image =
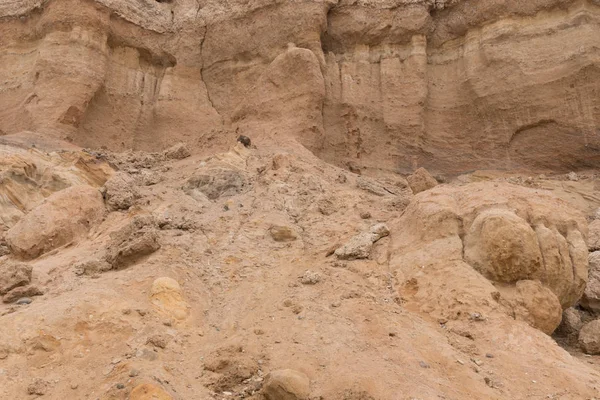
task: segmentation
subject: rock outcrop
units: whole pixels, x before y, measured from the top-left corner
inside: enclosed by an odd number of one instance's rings
[[[293,137],[326,160],[342,164],[350,160],[366,168],[410,171],[420,166],[447,173],[482,168],[570,169],[600,165],[599,139],[596,133],[600,113],[593,103],[598,87],[600,5],[594,0],[544,0],[526,1],[415,0],[350,2],[326,0],[292,2],[191,0],[164,1],[64,0],[27,0],[0,4],[1,70],[0,75],[0,135],[32,130],[67,139],[84,146],[158,151],[180,141],[199,151],[215,150],[236,139],[236,131],[253,138]]]
[[[53,194],[23,217],[6,233],[6,240],[12,252],[19,257],[26,259],[35,258],[49,251],[81,238],[91,227],[100,222],[105,212],[104,202],[98,189],[85,185],[70,187]]]
[[[395,268],[401,283],[414,279],[425,271],[445,277],[440,279],[436,294],[427,301],[446,296],[444,303],[458,301],[455,312],[459,312],[463,290],[469,290],[470,305],[491,310],[497,308],[486,299],[491,299],[507,308],[507,313],[525,321],[547,333],[552,333],[561,321],[562,310],[574,305],[584,292],[588,277],[588,254],[586,245],[587,225],[583,215],[576,212],[566,203],[550,194],[506,184],[477,183],[455,188],[439,187],[418,195],[396,224],[399,235],[395,235],[391,264]],[[451,275],[462,288],[455,292]],[[444,318],[456,318],[456,315],[443,315]],[[433,303],[432,309],[439,309]]]

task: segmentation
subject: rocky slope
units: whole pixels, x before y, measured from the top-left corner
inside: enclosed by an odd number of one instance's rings
[[[340,166],[349,162],[363,168],[408,171],[422,165],[435,172],[459,172],[481,168],[559,170],[598,166],[599,85],[600,5],[596,0],[500,0],[413,0],[357,1],[335,0],[294,1],[132,0],[6,0],[0,3],[0,75],[1,131],[9,135],[26,129],[51,134],[84,146],[107,146],[113,150],[136,149],[159,151],[180,140],[195,148],[227,150],[224,144],[240,131],[252,137],[293,136],[321,157]]]
[[[0,229],[0,399],[198,399],[311,400],[505,399],[600,399],[600,67],[600,3],[596,0],[361,0],[161,0],[0,0]],[[250,136],[252,144],[235,143],[238,135]]]

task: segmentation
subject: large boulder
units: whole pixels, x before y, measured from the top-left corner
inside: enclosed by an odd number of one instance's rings
[[[453,318],[470,313],[473,308],[491,311],[499,309],[493,303],[499,303],[507,315],[524,321],[546,333],[551,333],[560,323],[562,310],[574,305],[584,292],[588,276],[587,225],[585,217],[567,203],[547,192],[503,183],[482,182],[456,187],[439,186],[417,196],[396,223],[398,233],[393,237],[390,264],[397,274],[401,291],[403,283],[417,278],[421,289],[416,294],[420,307],[446,318]]]
[[[581,329],[579,333],[579,344],[582,350],[587,354],[593,355],[600,354],[600,320],[594,320],[584,325]]]
[[[310,393],[310,380],[305,374],[291,369],[273,371],[267,375],[263,388],[263,394],[267,400],[308,400]]]
[[[98,189],[85,185],[70,187],[53,194],[27,214],[7,232],[6,237],[7,242],[12,252],[19,257],[26,259],[33,259],[49,251],[73,241],[85,235],[90,227],[100,222],[104,214],[105,209],[102,197]]]

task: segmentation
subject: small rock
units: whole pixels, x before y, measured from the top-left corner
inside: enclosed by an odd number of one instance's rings
[[[27,390],[28,394],[33,395],[44,396],[47,392],[49,387],[49,383],[46,381],[40,378],[36,378],[33,382],[28,385]]]
[[[486,353],[486,358],[494,358],[494,355],[490,353]]]
[[[121,383],[118,383],[116,386],[117,389],[121,390],[125,388],[125,385]]]
[[[70,386],[72,390],[76,390],[79,386],[78,384],[74,383],[75,384],[71,384],[71,386]]]
[[[361,219],[367,219],[371,218],[371,213],[369,212],[361,212],[360,215]]]
[[[267,375],[263,387],[263,394],[267,400],[308,400],[310,395],[310,380],[306,375],[300,372],[288,369],[273,371]]]
[[[127,173],[120,170],[107,181],[102,189],[104,199],[108,208],[113,211],[120,210],[126,210],[133,206],[140,196],[133,177]]]
[[[32,267],[26,264],[10,261],[0,262],[0,295],[4,295],[15,288],[29,284],[32,277]]]
[[[307,285],[313,285],[318,283],[321,281],[321,277],[319,273],[308,270],[305,272],[301,278],[301,283]]]
[[[582,326],[582,321],[581,316],[577,310],[573,306],[563,311],[561,324],[559,326],[556,331],[556,334],[568,337],[572,337],[578,334]]]
[[[165,334],[158,334],[152,336],[148,338],[146,343],[158,348],[165,349],[171,340],[172,338],[169,336]]]
[[[427,362],[421,361],[420,360],[419,365],[423,368],[428,369],[430,368],[429,364],[425,363]]]
[[[334,253],[338,259],[347,260],[362,259],[368,258],[371,252],[374,243],[381,239],[381,238],[389,235],[389,230],[385,224],[377,224],[370,228],[369,232],[363,232],[353,237],[340,248],[336,249]]]
[[[31,304],[33,300],[30,298],[21,298],[16,301],[17,306],[18,305],[26,305]]]
[[[424,168],[418,168],[414,173],[407,177],[407,180],[414,194],[418,194],[419,193],[433,188],[438,184],[437,180]]]
[[[567,174],[567,179],[570,181],[577,181],[579,180],[579,176],[574,172],[569,172],[571,173]]]
[[[476,321],[485,321],[485,319],[481,314],[476,312],[477,313],[471,313],[470,318],[471,320]]]
[[[184,143],[177,143],[163,152],[164,156],[168,159],[179,160],[184,159],[190,157],[191,154],[186,144]]]
[[[583,351],[587,354],[593,355],[600,354],[600,320],[594,320],[584,325],[581,329],[579,333],[579,344]]]
[[[129,373],[129,377],[137,377],[140,373],[140,371],[136,369],[131,369]]]
[[[18,287],[12,290],[3,297],[3,303],[11,303],[19,299],[21,299],[35,296],[39,296],[44,294],[43,290],[37,286],[33,285],[24,287],[25,286]]]
[[[297,238],[297,236],[293,229],[287,226],[273,225],[269,230],[271,237],[277,242],[286,242],[295,241]]]

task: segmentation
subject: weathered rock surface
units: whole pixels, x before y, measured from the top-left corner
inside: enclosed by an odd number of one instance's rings
[[[135,178],[124,172],[117,172],[107,181],[102,189],[106,204],[109,210],[126,210],[135,204],[135,201],[140,197],[136,185]]]
[[[160,245],[154,217],[150,215],[141,215],[133,218],[130,223],[118,231],[111,233],[111,240],[108,246],[105,259],[111,265],[113,269],[120,269],[125,268],[135,263],[159,249]]]
[[[589,270],[588,281],[583,295],[580,301],[581,306],[589,311],[600,312],[600,251],[596,251],[589,254],[588,263],[589,261]]]
[[[489,308],[486,298],[495,298],[508,309],[508,313],[550,334],[560,323],[562,310],[575,304],[583,293],[587,282],[588,264],[586,244],[587,226],[584,216],[551,194],[506,184],[477,183],[454,188],[438,187],[416,197],[396,226],[400,234],[395,235],[391,262],[400,278],[409,280],[429,265],[432,274],[440,274],[440,287],[434,298],[439,296],[462,297],[458,293],[469,287],[472,306]],[[451,275],[456,277],[456,284],[464,288],[454,293]],[[432,310],[440,308],[431,303]],[[429,290],[436,291],[434,284]],[[477,271],[475,276],[469,270]],[[497,290],[489,283],[496,284]]]
[[[81,238],[89,229],[100,221],[105,213],[105,209],[102,197],[98,189],[84,185],[70,187],[53,194],[27,214],[7,232],[6,237],[7,242],[12,252],[19,257],[27,259],[35,258],[51,250]]]
[[[407,177],[407,180],[414,194],[415,194],[431,189],[437,185],[436,179],[424,168],[419,168],[412,174]]]
[[[263,393],[267,400],[307,400],[310,395],[310,379],[304,374],[295,370],[285,369],[270,372],[267,376],[263,388]]]
[[[557,329],[556,333],[562,336],[569,337],[576,337],[583,325],[582,319],[580,314],[578,310],[573,307],[571,307],[563,311],[562,319],[561,323]]]
[[[173,397],[167,393],[164,389],[157,385],[150,383],[145,383],[137,386],[132,390],[129,399],[132,400],[173,400]]]
[[[189,315],[189,306],[184,299],[180,285],[176,280],[167,277],[163,277],[155,280],[152,284],[151,293],[152,304],[162,313],[177,320],[183,320]]]
[[[2,130],[6,135],[26,130],[45,132],[90,147],[107,146],[113,150],[131,148],[159,151],[181,141],[202,152],[236,139],[235,128],[253,139],[290,135],[328,160],[341,164],[351,161],[367,168],[410,171],[422,165],[432,171],[458,172],[478,168],[552,168],[568,170],[599,165],[598,138],[594,130],[599,123],[600,113],[592,104],[598,87],[598,22],[600,15],[597,1],[538,0],[527,2],[485,0],[476,4],[465,0],[440,1],[424,0],[351,3],[326,0],[287,2],[206,1],[200,5],[194,0],[144,2],[99,0],[82,3],[75,0],[51,1],[31,0],[1,4],[2,55],[0,94]],[[34,41],[26,34],[33,31],[40,33]]]
[[[29,265],[12,261],[4,260],[0,262],[0,295],[4,295],[15,288],[29,284],[32,277],[32,267]]]
[[[600,354],[600,320],[595,320],[584,325],[581,329],[579,333],[579,344],[583,351],[588,354],[593,355]]]
[[[384,237],[389,235],[390,231],[385,224],[378,224],[371,227],[368,232],[363,232],[353,237],[346,243],[334,252],[338,259],[346,260],[361,259],[369,258],[374,243]]]
[[[589,228],[588,248],[590,252],[600,251],[600,219],[596,219],[590,223]]]
[[[20,286],[13,289],[6,294],[2,299],[4,303],[11,303],[16,301],[22,298],[29,297],[39,296],[44,294],[44,291],[39,287],[35,285],[29,286]]]

